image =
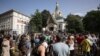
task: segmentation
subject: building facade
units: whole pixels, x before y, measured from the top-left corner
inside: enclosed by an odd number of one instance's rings
[[[52,18],[49,18],[47,22],[47,30],[52,31],[50,30],[54,31],[58,31],[59,30],[64,31],[65,29],[66,24],[64,20],[64,18],[61,11],[57,0],[56,5],[56,6],[55,10],[52,15]],[[52,22],[51,23],[51,21],[52,21]]]
[[[0,15],[0,31],[4,31],[5,34],[23,34],[27,32],[28,32],[28,24],[30,20],[30,17],[27,16],[17,11],[13,10],[10,10],[1,14]]]

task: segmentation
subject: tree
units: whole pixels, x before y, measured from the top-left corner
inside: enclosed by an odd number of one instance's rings
[[[51,17],[51,15],[49,11],[48,10],[44,10],[41,12],[42,18],[42,27],[46,27],[47,25],[48,16],[49,17]]]
[[[71,14],[67,16],[66,20],[68,25],[67,26],[68,32],[73,33],[80,33],[84,31],[83,28],[82,19],[83,18],[78,15],[73,15]]]
[[[42,28],[42,17],[40,12],[38,11],[40,10],[36,10],[35,14],[31,16],[31,19],[29,24],[30,26],[31,31],[36,32],[41,32]]]
[[[98,10],[94,10],[96,11],[91,11],[87,13],[83,19],[83,24],[85,28],[86,31],[93,33],[94,31],[94,33],[98,33],[99,32],[100,34],[100,11]]]

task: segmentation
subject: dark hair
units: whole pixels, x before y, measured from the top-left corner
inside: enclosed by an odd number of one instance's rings
[[[69,34],[67,39],[69,40],[71,35],[70,36]]]
[[[84,36],[86,40],[88,37],[87,35]]]
[[[5,37],[8,41],[9,40],[11,36],[9,35],[4,35],[4,39]]]
[[[40,42],[41,43],[45,41],[45,37],[44,36],[41,36],[40,38],[39,36]]]
[[[60,35],[56,35],[56,39],[58,40],[55,41],[59,42],[62,41],[62,37]]]

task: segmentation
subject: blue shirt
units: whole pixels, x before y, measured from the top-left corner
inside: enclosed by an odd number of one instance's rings
[[[64,43],[60,42],[58,43],[53,44],[53,50],[54,56],[67,56],[71,53],[70,52],[68,45]]]

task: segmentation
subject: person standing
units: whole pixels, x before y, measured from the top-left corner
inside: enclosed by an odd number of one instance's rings
[[[30,40],[31,40],[29,35],[26,35],[26,45],[27,51],[26,56],[31,56],[31,44]]]
[[[70,36],[69,36],[67,41],[70,49],[70,56],[74,56],[74,48],[75,50],[74,45],[74,36],[72,35]]]
[[[91,34],[92,39],[91,40],[93,44],[91,48],[91,53],[93,56],[97,56],[97,38],[95,34]]]
[[[38,52],[39,56],[46,56],[46,50],[48,46],[47,42],[44,41],[43,44],[42,42],[38,48]]]
[[[87,34],[86,36],[85,34],[84,39],[81,44],[82,46],[83,56],[92,56],[90,55],[91,45],[91,41],[89,40]]]
[[[69,56],[70,52],[68,45],[62,42],[62,38],[60,37],[58,36],[60,35],[56,35],[56,40],[55,41],[56,43],[52,45],[52,49],[53,53],[52,56]]]
[[[42,36],[40,38],[40,43],[38,47],[36,48],[37,50],[37,55],[35,56],[46,56],[46,50],[48,46],[48,44],[45,40],[45,38],[46,37]]]
[[[2,44],[2,52],[1,56],[10,56],[10,36],[4,36]]]

